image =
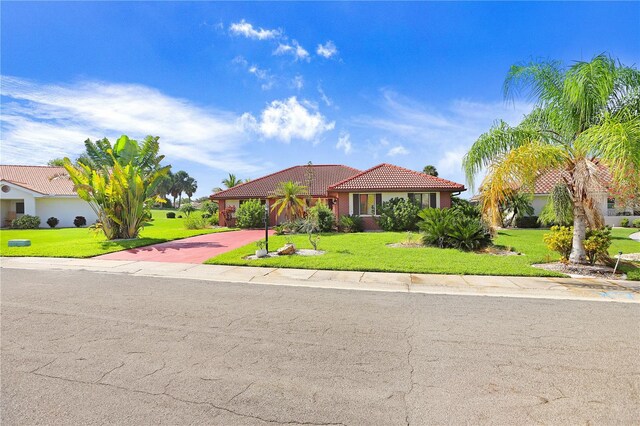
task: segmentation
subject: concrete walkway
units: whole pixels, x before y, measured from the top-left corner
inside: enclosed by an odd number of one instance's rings
[[[125,260],[50,258],[22,258],[2,257],[0,261],[1,268],[37,270],[86,270],[95,272],[127,275],[201,280],[215,282],[228,282],[354,290],[482,296],[603,301],[629,303],[640,303],[640,282],[583,278],[562,278],[443,275],[294,269],[286,269],[259,267],[246,267]]]
[[[223,232],[208,234],[142,247],[111,253],[95,257],[95,259],[110,260],[145,261],[201,264],[207,259],[240,247],[263,238],[265,234],[265,230],[240,230],[236,231]]]

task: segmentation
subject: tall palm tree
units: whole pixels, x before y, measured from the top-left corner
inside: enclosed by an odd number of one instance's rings
[[[231,188],[243,183],[247,182],[251,179],[247,179],[243,181],[242,179],[238,179],[235,174],[229,173],[227,178],[223,179],[221,182],[224,186],[226,188],[217,187],[213,188],[213,192],[216,193],[222,191],[222,190]]]
[[[276,199],[270,210],[277,210],[277,216],[285,212],[288,221],[303,215],[306,204],[303,197],[307,194],[307,187],[292,181],[288,181],[286,182],[280,182],[274,192]]]
[[[425,174],[437,177],[438,175],[438,173],[436,167],[432,165],[428,165],[423,168],[423,173],[425,173]]]
[[[185,181],[185,184],[183,189],[186,195],[191,199],[192,195],[196,192],[197,188],[197,182],[194,178],[189,176]]]
[[[499,120],[488,132],[480,136],[464,157],[463,164],[470,186],[479,172],[486,168],[487,174],[482,183],[482,209],[496,224],[500,206],[515,186],[531,191],[538,176],[548,170],[562,169],[563,183],[569,192],[573,204],[574,222],[573,241],[570,263],[585,263],[586,259],[583,243],[587,226],[596,227],[601,226],[602,218],[595,206],[592,196],[594,188],[601,186],[597,173],[599,164],[607,166],[615,183],[638,176],[629,173],[640,166],[640,73],[637,69],[625,66],[606,55],[598,55],[588,62],[576,62],[567,69],[557,62],[532,62],[511,67],[504,84],[505,98],[511,99],[522,91],[528,91],[535,104],[534,110],[518,125],[513,127]]]
[[[180,170],[173,175],[173,180],[170,192],[174,200],[173,201],[174,207],[180,208],[181,204],[181,200],[182,194],[185,190],[189,177],[188,173],[182,170]],[[176,198],[178,198],[178,203],[176,206]]]

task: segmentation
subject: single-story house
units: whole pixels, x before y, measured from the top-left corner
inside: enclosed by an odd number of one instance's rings
[[[640,218],[638,214],[631,209],[617,204],[615,197],[610,194],[609,189],[611,182],[611,175],[605,166],[599,165],[597,173],[597,179],[599,183],[593,190],[591,195],[594,200],[604,219],[606,225],[615,226],[620,226],[620,221],[626,217],[630,222],[637,218]],[[535,211],[534,215],[539,215],[548,202],[550,194],[555,186],[564,182],[563,174],[563,170],[552,170],[541,175],[536,181],[533,196],[532,205]]]
[[[422,207],[446,208],[451,206],[451,196],[456,195],[465,190],[464,185],[390,164],[384,163],[363,171],[342,165],[311,165],[295,166],[236,186],[212,195],[210,198],[219,202],[220,225],[233,225],[226,221],[224,212],[227,207],[232,206],[237,209],[242,202],[249,199],[258,199],[264,204],[269,206],[270,215],[269,222],[271,226],[284,222],[286,218],[277,216],[275,211],[271,211],[271,207],[276,200],[274,192],[280,182],[292,181],[307,186],[312,206],[321,199],[332,209],[337,218],[344,215],[356,215],[362,217],[365,229],[379,229],[375,219],[377,215],[376,206],[395,197],[415,199]]]
[[[26,215],[39,216],[41,220],[40,227],[48,227],[46,222],[49,217],[56,217],[59,221],[58,227],[74,227],[73,222],[76,216],[82,216],[86,218],[87,224],[95,223],[97,216],[88,203],[78,197],[73,184],[68,178],[62,177],[66,172],[63,167],[9,165],[0,165],[0,226],[5,227],[10,226],[13,219]]]

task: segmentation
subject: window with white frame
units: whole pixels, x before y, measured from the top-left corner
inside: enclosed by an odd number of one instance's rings
[[[357,216],[373,216],[377,215],[377,206],[382,204],[382,193],[367,193],[365,194],[352,194],[353,210],[353,214]]]
[[[409,193],[408,198],[418,204],[422,208],[437,208],[437,193]]]

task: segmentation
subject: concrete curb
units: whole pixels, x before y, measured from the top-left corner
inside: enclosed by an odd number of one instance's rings
[[[551,299],[616,302],[623,303],[640,303],[640,282],[582,278],[564,278],[452,275],[368,272],[250,267],[119,260],[81,259],[63,258],[1,257],[0,264],[1,268],[40,270],[83,270],[95,272],[164,278],[191,279],[213,282],[229,282],[349,290],[398,292],[425,294],[436,294]]]

